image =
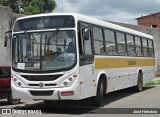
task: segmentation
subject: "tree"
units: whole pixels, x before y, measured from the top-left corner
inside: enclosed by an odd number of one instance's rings
[[[0,4],[4,6],[10,6],[12,8],[13,12],[18,13],[32,15],[30,14],[35,14],[44,13],[51,12],[56,8],[56,4],[55,0],[0,0]]]

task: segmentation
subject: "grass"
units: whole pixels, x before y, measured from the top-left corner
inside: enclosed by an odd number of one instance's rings
[[[156,80],[152,81],[143,85],[144,87],[157,86],[159,85],[160,87],[160,80]]]

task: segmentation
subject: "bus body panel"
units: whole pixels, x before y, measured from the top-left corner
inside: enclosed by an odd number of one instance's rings
[[[74,83],[71,87],[59,88],[49,88],[45,89],[33,88],[21,88],[17,87],[14,85],[11,86],[12,90],[13,95],[12,93],[12,95],[14,99],[40,99],[55,100],[79,100],[80,98],[79,99],[80,95],[79,97],[80,93],[79,95],[80,89],[80,84],[78,83]],[[43,96],[43,94],[39,95],[38,94],[38,92],[46,92],[49,91],[47,92],[51,91],[54,93],[50,95]],[[69,91],[73,91],[73,94],[67,95],[66,96],[64,95],[63,97],[61,93],[64,92],[71,92]],[[31,93],[31,91],[34,91],[35,93],[33,96]],[[36,96],[36,92],[37,94],[38,96]]]
[[[155,74],[155,59],[151,58],[140,58],[134,57],[136,58],[118,57],[105,57],[99,56],[95,59],[97,60],[95,67],[96,67],[96,74],[101,71],[105,71],[106,75],[107,73],[108,83],[108,92],[109,92],[125,88],[137,85],[137,80],[139,71],[142,70],[143,76],[143,83],[146,83],[150,81],[154,78]],[[134,61],[135,62],[134,65],[130,65],[130,61]]]
[[[88,65],[87,65],[80,67],[80,75],[81,83],[80,81],[81,85],[81,97],[82,99],[85,98],[89,97],[94,96],[96,91],[96,87],[95,85],[96,83],[94,73],[94,67],[93,69],[94,65],[92,64]]]

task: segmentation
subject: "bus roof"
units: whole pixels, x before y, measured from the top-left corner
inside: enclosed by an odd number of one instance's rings
[[[75,13],[47,13],[45,14],[41,14],[26,16],[18,18],[17,20],[29,18],[39,17],[48,16],[52,16],[56,15],[54,16],[63,15],[61,16],[66,15],[72,15],[77,21],[81,21],[97,25],[112,29],[117,30],[128,33],[144,37],[152,39],[154,38],[152,36],[145,33],[140,32],[129,28],[124,27],[114,24],[111,23],[106,21],[101,20],[87,16],[81,14]]]

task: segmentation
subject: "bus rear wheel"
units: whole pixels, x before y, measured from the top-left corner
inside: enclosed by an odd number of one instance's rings
[[[103,101],[103,96],[104,88],[103,84],[104,85],[102,80],[99,80],[97,89],[97,93],[95,97],[94,98],[94,105],[97,106],[101,106]]]
[[[134,87],[136,92],[141,92],[143,87],[143,78],[142,73],[138,73],[137,85]]]

